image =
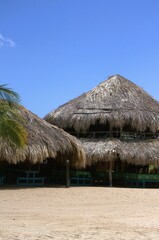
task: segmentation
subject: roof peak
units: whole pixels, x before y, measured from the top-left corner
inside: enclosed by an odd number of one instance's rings
[[[105,91],[110,91],[108,90],[112,89],[111,92],[116,86],[117,88],[118,89],[122,88],[123,84],[125,89],[125,85],[126,86],[129,88],[136,88],[142,90],[140,91],[144,91],[138,86],[134,83],[128,79],[119,74],[115,74],[110,76],[106,79],[100,83],[95,87],[86,93],[92,93],[98,89],[98,92],[100,88],[101,90],[101,88],[107,90]],[[115,91],[116,93],[116,90]]]
[[[116,76],[122,76],[119,74],[112,74],[114,75],[110,75],[108,78],[108,79]]]
[[[112,79],[113,78],[118,79],[118,78],[127,80],[129,79],[127,79],[121,75],[119,74],[116,74],[109,76],[107,80]]]

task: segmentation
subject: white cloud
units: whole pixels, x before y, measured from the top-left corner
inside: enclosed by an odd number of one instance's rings
[[[14,48],[15,46],[15,42],[8,38],[4,38],[0,33],[0,47],[5,47],[3,46]]]
[[[9,47],[15,47],[15,42],[10,39],[6,39],[6,42]]]
[[[1,48],[4,44],[4,39],[0,33],[0,46]]]

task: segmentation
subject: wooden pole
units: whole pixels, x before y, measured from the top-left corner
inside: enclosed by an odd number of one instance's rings
[[[109,164],[109,187],[112,187],[112,161],[110,161]]]
[[[69,174],[69,160],[66,160],[66,186],[68,189],[70,185]]]
[[[112,187],[112,159],[109,163],[109,186]],[[109,129],[110,133],[110,138],[114,137],[113,136],[112,127],[111,124]]]

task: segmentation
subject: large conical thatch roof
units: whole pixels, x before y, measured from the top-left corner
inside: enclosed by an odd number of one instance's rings
[[[19,110],[20,114],[24,119],[23,124],[27,131],[28,137],[28,141],[27,145],[23,148],[16,149],[14,146],[0,138],[0,161],[7,161],[11,163],[15,163],[27,160],[33,163],[42,162],[47,158],[59,158],[63,160],[70,159],[71,161],[71,165],[77,167],[84,166],[85,160],[85,155],[80,143],[76,138],[70,135],[61,129],[48,123],[23,107],[19,105]]]
[[[113,161],[117,159],[119,159],[122,161],[138,165],[145,165],[152,164],[155,166],[159,166],[159,140],[155,139],[151,140],[135,141],[122,141],[119,139],[113,139],[107,138],[109,139],[80,139],[82,143],[86,153],[87,163],[87,165],[92,165],[96,163],[101,162]]]
[[[88,130],[91,125],[95,125],[98,121],[98,124],[103,124],[108,123],[112,126],[122,128],[125,124],[130,125],[132,129],[135,129],[139,131],[145,131],[147,128],[150,131],[154,132],[159,130],[159,103],[148,94],[142,89],[135,84],[130,81],[119,75],[114,75],[107,80],[103,82],[96,87],[90,91],[80,96],[61,106],[54,111],[48,114],[45,118],[45,120],[60,127],[64,129],[73,129],[78,132]]]

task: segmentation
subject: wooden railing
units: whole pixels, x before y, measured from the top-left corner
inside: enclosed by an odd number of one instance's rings
[[[155,132],[157,133],[144,132],[144,133],[127,132],[113,131],[112,132],[108,131],[93,131],[89,132],[78,132],[80,133],[74,132],[68,132],[72,135],[76,136],[80,138],[107,138],[111,137],[115,138],[128,140],[132,140],[137,139],[135,140],[152,139],[159,139],[159,133]]]

